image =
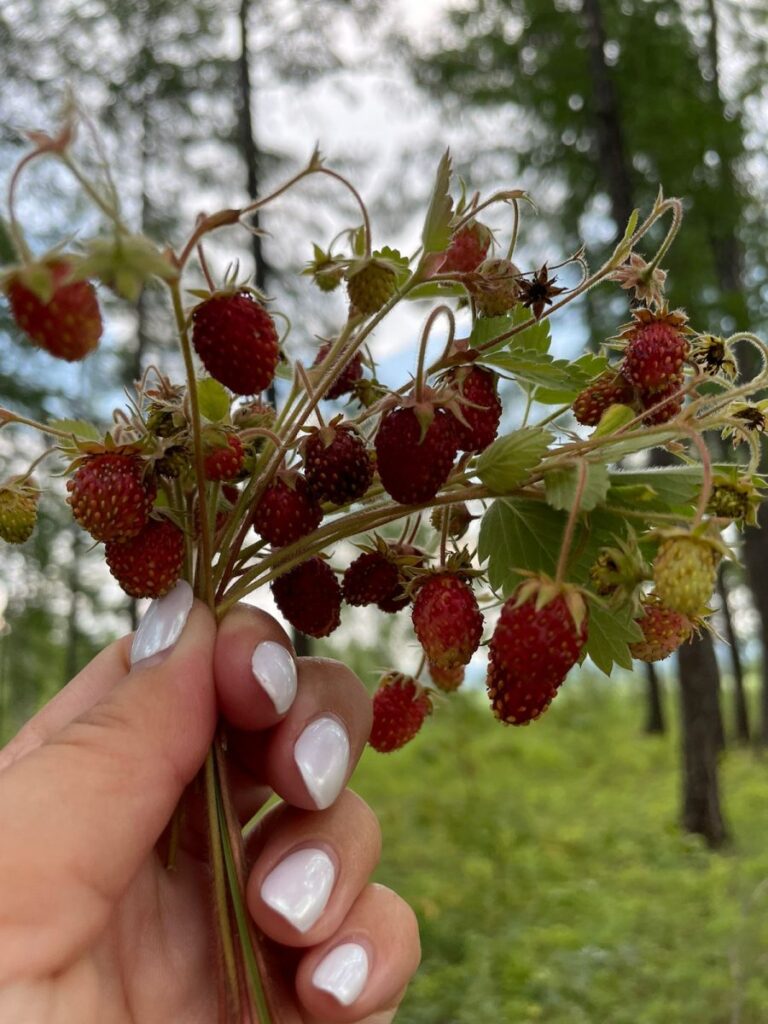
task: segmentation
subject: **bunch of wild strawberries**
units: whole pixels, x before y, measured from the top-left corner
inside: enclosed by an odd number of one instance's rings
[[[326,637],[340,625],[343,606],[375,606],[387,615],[409,611],[424,660],[417,675],[387,671],[374,698],[373,747],[394,751],[414,736],[431,710],[430,691],[456,691],[484,637],[484,621],[475,588],[486,572],[463,539],[491,502],[524,494],[527,500],[546,500],[550,468],[584,468],[609,442],[672,423],[681,425],[661,440],[674,446],[714,424],[746,437],[763,427],[761,407],[727,397],[735,367],[728,342],[692,331],[683,312],[670,311],[662,296],[664,272],[625,246],[600,272],[634,291],[634,318],[610,344],[621,352],[561,410],[561,434],[538,432],[544,447],[505,490],[503,461],[517,458],[516,442],[532,436],[527,425],[500,438],[502,371],[484,356],[585,289],[559,287],[545,265],[530,273],[494,253],[494,235],[479,218],[479,197],[455,207],[440,175],[415,269],[391,248],[372,252],[364,229],[352,233],[352,253],[337,254],[317,248],[306,272],[324,293],[346,284],[348,319],[336,339],[321,341],[309,366],[295,362],[291,390],[281,409],[269,397],[278,369],[291,355],[263,296],[243,283],[210,284],[189,309],[181,309],[179,284],[192,244],[178,257],[132,235],[111,249],[102,239],[85,252],[24,257],[4,275],[4,289],[14,320],[27,339],[59,359],[81,360],[97,347],[103,327],[92,276],[125,295],[123,272],[162,278],[175,293],[180,343],[193,349],[205,374],[181,386],[152,368],[138,384],[134,407],[118,412],[107,434],[45,424],[67,460],[67,499],[78,524],[103,546],[106,563],[125,593],[135,598],[159,598],[185,575],[204,598],[226,605],[267,582],[286,621],[309,637]],[[680,513],[680,526],[637,537],[630,531],[601,549],[581,586],[567,578],[573,529],[588,522],[581,481],[572,495],[556,574],[521,564],[521,578],[505,599],[489,641],[487,688],[494,714],[505,723],[524,725],[543,713],[588,645],[590,606],[633,609],[632,656],[649,662],[668,656],[703,623],[724,548],[717,527],[731,521],[750,522],[758,496],[748,471],[710,475],[692,528],[690,507]],[[444,355],[433,366],[424,367],[425,330],[416,379],[396,392],[378,384],[366,341],[394,304],[425,285],[445,303],[439,308],[451,325]],[[29,471],[0,487],[0,537],[22,544],[33,530],[40,491]],[[333,566],[329,557],[336,542],[353,535],[366,535],[350,564]],[[469,333],[457,340],[451,302],[468,314]],[[194,242],[235,219],[204,220]],[[720,383],[715,411],[699,383],[715,379]],[[406,527],[396,541],[382,528],[400,519]],[[592,439],[573,431],[573,420],[596,429]],[[496,201],[516,205],[521,193],[508,192]],[[138,254],[126,269],[125,250]],[[306,173],[324,171],[317,159]],[[5,411],[3,424],[20,420]]]

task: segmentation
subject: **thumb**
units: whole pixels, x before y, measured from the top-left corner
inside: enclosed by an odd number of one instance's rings
[[[213,616],[200,602],[193,602],[189,585],[180,583],[170,594],[152,604],[134,639],[134,667],[123,664],[106,696],[39,747],[0,773],[0,820],[4,823],[0,845],[0,947],[12,955],[1,958],[0,982],[62,967],[104,927],[110,912],[156,843],[184,790],[202,764],[214,734],[216,711],[212,666],[215,631]]]

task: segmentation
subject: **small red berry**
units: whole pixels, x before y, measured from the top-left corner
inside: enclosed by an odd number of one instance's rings
[[[644,615],[637,621],[643,633],[643,639],[629,645],[629,649],[633,657],[645,662],[655,662],[666,658],[679,648],[693,633],[693,624],[688,617],[667,607],[654,595],[645,600],[643,607]]]
[[[421,690],[413,678],[396,673],[390,673],[381,678],[379,688],[373,698],[373,723],[369,739],[370,745],[379,752],[385,753],[399,749],[415,737],[420,729],[426,717],[431,713],[432,707],[428,694]]]
[[[287,621],[296,629],[310,636],[318,638],[327,636],[340,625],[341,589],[333,569],[320,557],[312,557],[278,578],[272,584],[271,589],[278,608]]]
[[[425,577],[417,590],[412,609],[412,620],[416,634],[423,648],[428,662],[441,668],[451,669],[468,664],[479,645],[482,635],[483,619],[470,584],[459,576],[450,572],[443,572]]]
[[[322,520],[322,508],[310,491],[306,479],[298,473],[293,472],[277,476],[266,489],[257,506],[253,521],[254,528],[267,542],[276,547],[293,543],[317,528]]]
[[[654,390],[666,387],[679,378],[685,360],[689,354],[690,346],[688,339],[676,326],[664,320],[657,320],[639,324],[627,335],[628,343],[621,372],[630,383],[643,390]]]
[[[445,257],[437,273],[470,273],[475,271],[487,256],[492,238],[491,231],[483,224],[474,220],[468,222],[454,234],[450,246],[445,252]]]
[[[110,571],[125,593],[135,598],[158,598],[169,592],[181,576],[185,553],[184,535],[181,529],[167,519],[153,520],[149,521],[137,535],[126,541],[110,541],[105,546],[105,556]]]
[[[245,455],[244,447],[239,437],[235,434],[229,434],[226,439],[226,446],[214,448],[204,457],[205,478],[210,481],[218,481],[231,480],[237,478],[243,467]]]
[[[422,438],[422,427],[413,408],[394,408],[382,416],[375,443],[379,476],[386,491],[399,503],[406,504],[426,502],[435,496],[450,474],[457,451],[454,416],[440,408],[434,409],[433,417]]]
[[[353,561],[344,573],[343,582],[343,593],[346,603],[355,606],[362,606],[376,604],[400,591],[399,573],[395,562],[385,554],[377,550],[362,553]]]
[[[482,367],[465,367],[453,372],[449,379],[457,388],[460,397],[459,406],[466,425],[456,417],[454,427],[458,450],[470,452],[481,452],[490,445],[497,435],[502,413],[502,405],[497,392],[498,377],[495,373]]]
[[[605,411],[612,405],[617,404],[632,406],[635,401],[635,388],[615,369],[609,369],[579,393],[573,403],[573,410],[576,421],[585,426],[597,426]]]
[[[649,410],[658,405],[653,412],[649,412],[643,419],[644,424],[650,426],[664,424],[675,418],[683,409],[684,397],[680,392],[684,384],[684,376],[681,372],[677,377],[673,378],[665,387],[652,391],[641,391],[640,400],[644,410]]]
[[[337,426],[329,426],[313,430],[304,443],[304,472],[312,493],[321,501],[326,500],[338,505],[343,505],[360,499],[367,491],[372,481],[374,470],[370,454],[362,437],[350,424]]]
[[[462,685],[465,675],[465,665],[459,665],[452,668],[445,668],[429,663],[428,668],[433,683],[443,692],[454,692]]]
[[[274,377],[279,358],[278,334],[271,316],[247,291],[216,293],[196,306],[192,314],[193,327],[192,343],[205,368],[214,378],[237,394],[256,394],[269,386]]]
[[[353,355],[327,390],[323,397],[328,400],[334,400],[353,392],[356,382],[362,378],[363,374],[362,358],[359,351]],[[320,347],[313,364],[313,368],[321,365],[331,348],[331,343],[327,342]]]
[[[147,523],[156,493],[156,484],[145,474],[143,462],[135,455],[124,453],[102,453],[87,458],[67,483],[68,500],[76,520],[97,541],[125,541],[136,535]]]

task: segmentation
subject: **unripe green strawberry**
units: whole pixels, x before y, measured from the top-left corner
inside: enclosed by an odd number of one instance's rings
[[[67,483],[68,500],[76,520],[97,541],[124,541],[136,535],[147,523],[156,493],[156,484],[146,475],[144,463],[135,454],[119,452],[105,452],[87,457]]]
[[[643,616],[637,621],[643,633],[643,639],[629,645],[630,652],[634,658],[646,662],[655,662],[666,658],[680,647],[693,633],[693,624],[687,616],[666,607],[655,595],[651,595],[643,602]]]
[[[168,519],[158,520],[151,519],[137,535],[124,542],[112,541],[105,544],[105,557],[111,573],[119,583],[124,592],[135,598],[158,598],[169,592],[181,576],[185,553],[185,543],[183,531]]]
[[[395,293],[396,283],[396,273],[387,263],[374,259],[368,259],[351,267],[347,281],[347,289],[350,302],[355,309],[364,316],[373,315],[383,307]]]
[[[396,673],[388,673],[382,677],[377,691],[373,699],[373,722],[369,740],[370,745],[377,751],[385,753],[399,749],[412,740],[420,729],[425,719],[433,711],[429,695],[421,689],[412,677]]]
[[[449,537],[459,539],[464,536],[473,518],[466,504],[461,502],[447,506],[439,506],[433,509],[430,515],[430,523],[437,532],[442,533],[444,526]]]
[[[668,608],[687,616],[696,617],[704,612],[715,588],[717,571],[723,547],[705,537],[699,537],[680,532],[667,537],[660,545],[653,567],[655,591],[660,601]]]
[[[762,495],[749,478],[732,479],[716,475],[713,480],[713,485],[706,511],[711,515],[735,520],[740,525],[756,525],[758,512],[762,499]]]
[[[487,317],[501,316],[510,311],[520,301],[520,270],[515,264],[508,260],[500,258],[492,258],[484,261],[477,269],[478,278],[472,281],[470,289],[477,310],[480,315]]]
[[[579,394],[573,402],[573,412],[577,421],[586,426],[597,426],[604,412],[612,405],[617,404],[632,406],[635,400],[635,389],[616,369],[609,369]]]
[[[28,540],[34,529],[37,519],[39,492],[33,485],[10,482],[0,488],[0,538],[8,543],[21,544]]]
[[[413,625],[428,662],[441,668],[449,669],[468,664],[479,645],[482,634],[483,620],[470,583],[451,571],[427,575],[418,585],[412,611]]]

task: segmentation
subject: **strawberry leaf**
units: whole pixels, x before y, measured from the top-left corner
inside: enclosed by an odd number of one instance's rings
[[[67,434],[71,434],[80,439],[97,441],[101,440],[101,433],[96,426],[86,421],[69,419],[58,419],[50,421],[51,428]]]
[[[569,382],[567,386],[556,388],[538,387],[534,393],[534,400],[543,404],[559,405],[572,402],[576,397],[591,381],[602,373],[608,366],[607,358],[590,353],[586,353],[574,362],[570,363],[568,368]]]
[[[513,335],[509,338],[501,338],[508,331],[532,319],[530,311],[520,303],[509,313],[500,317],[478,318],[475,322],[469,341],[469,348],[480,348],[485,345],[490,346],[484,350],[484,354],[492,353],[504,348],[515,349],[522,349],[544,354],[548,352],[551,341],[550,329],[548,320],[533,323],[525,329]],[[491,344],[496,338],[500,338],[497,344]]]
[[[434,187],[422,232],[422,244],[424,253],[441,252],[449,246],[451,239],[451,221],[453,213],[453,201],[449,193],[452,165],[450,150],[446,150],[439,163]]]
[[[632,656],[628,648],[629,643],[642,639],[642,631],[632,617],[632,608],[608,609],[591,602],[589,614],[588,636],[586,652],[596,667],[607,675],[611,674],[614,663],[625,669],[632,669]]]
[[[495,493],[502,494],[507,493],[521,483],[538,464],[547,452],[552,439],[551,433],[540,427],[529,427],[520,429],[497,439],[478,457],[476,464],[476,472],[481,481]]]
[[[700,464],[663,468],[649,468],[642,471],[632,472],[619,470],[611,472],[608,500],[613,503],[649,511],[664,511],[689,507],[695,504],[701,491],[703,480],[703,470]],[[721,472],[720,468],[716,466],[714,471]]]
[[[229,414],[231,400],[229,394],[224,386],[212,378],[204,378],[197,381],[197,392],[200,411],[205,418],[212,422],[219,422],[225,420]]]
[[[565,360],[555,360],[546,353],[533,349],[516,350],[510,351],[496,351],[477,360],[478,364],[491,367],[513,378],[519,385],[539,386],[552,389],[565,389],[572,385],[569,373],[569,363]]]
[[[553,470],[545,476],[546,501],[552,508],[568,511],[573,507],[579,482],[580,470],[578,465],[566,468]],[[588,512],[604,501],[610,485],[610,478],[606,468],[603,464],[587,463],[586,479],[580,503],[580,510]]]

